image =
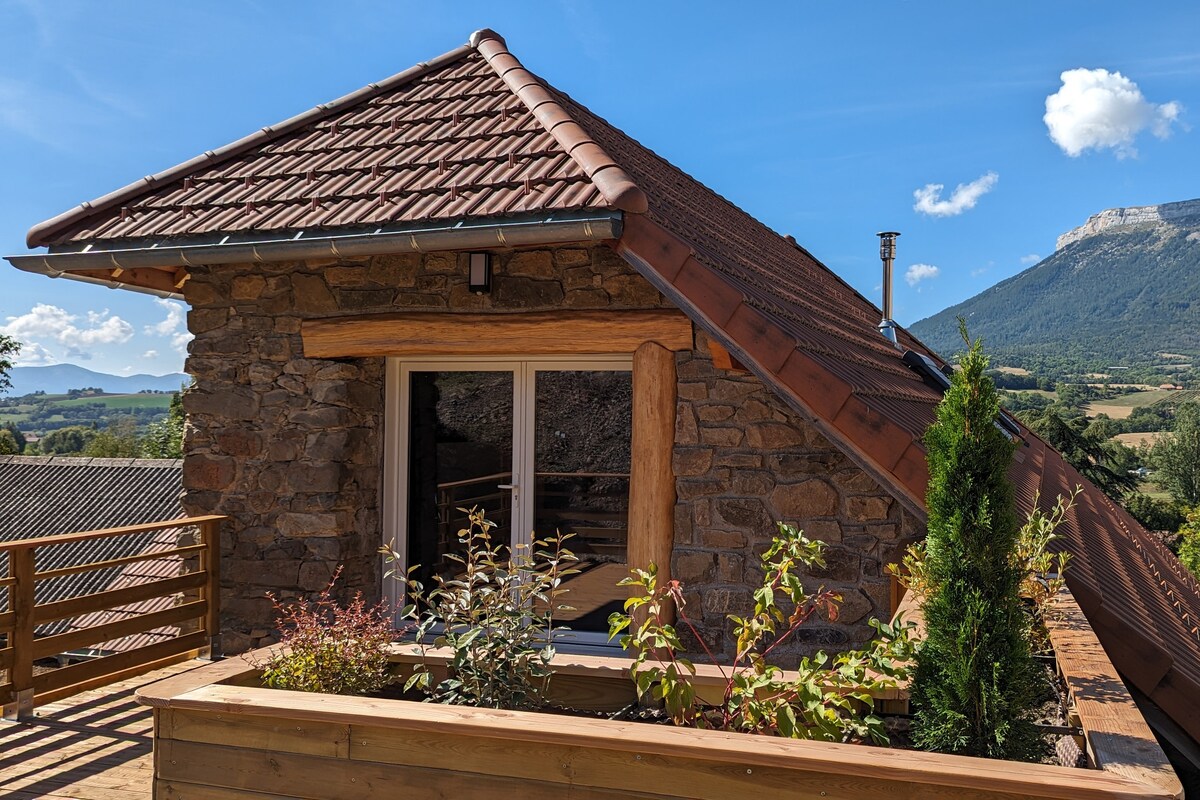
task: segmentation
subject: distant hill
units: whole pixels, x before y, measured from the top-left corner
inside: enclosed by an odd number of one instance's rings
[[[1200,200],[1154,206],[1106,210],[1059,238],[1059,249],[1050,257],[970,299],[911,325],[912,332],[947,358],[962,349],[955,318],[965,316],[972,336],[981,336],[998,363],[1027,366],[1065,359],[1099,368],[1160,363],[1200,366]]]
[[[6,394],[10,397],[16,397],[40,391],[50,394],[63,394],[73,389],[96,387],[107,393],[116,394],[136,393],[144,390],[167,391],[178,391],[182,385],[191,380],[185,373],[175,373],[159,376],[145,374],[119,376],[96,372],[73,364],[59,364],[48,366],[14,367],[10,373],[12,387]]]

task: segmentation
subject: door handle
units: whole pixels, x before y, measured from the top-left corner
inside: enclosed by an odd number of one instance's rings
[[[518,489],[518,485],[514,484],[498,484],[496,488],[516,491]]]

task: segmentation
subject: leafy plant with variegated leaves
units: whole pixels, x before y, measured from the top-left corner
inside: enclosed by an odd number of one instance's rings
[[[560,601],[568,590],[562,582],[579,571],[571,566],[579,559],[564,546],[571,533],[533,539],[532,544],[511,547],[492,538],[494,526],[480,508],[458,509],[468,515],[468,527],[458,532],[465,552],[446,554],[457,566],[451,576],[433,575],[434,586],[427,590],[414,576],[420,567],[411,566],[404,578],[410,602],[403,615],[415,622],[415,638],[423,659],[406,682],[405,690],[418,689],[434,702],[506,709],[536,708],[546,704],[556,640],[568,628],[555,623],[555,613],[571,609]],[[438,680],[427,659],[430,647],[450,649],[445,677]],[[389,545],[381,549],[386,560],[395,564],[399,556]]]
[[[882,720],[872,713],[873,693],[894,687],[907,676],[906,666],[912,655],[908,625],[871,622],[878,634],[871,647],[830,657],[824,653],[802,658],[794,671],[786,672],[769,661],[773,652],[793,638],[798,630],[818,611],[835,621],[840,595],[822,588],[810,594],[803,586],[798,570],[823,563],[821,542],[808,539],[795,526],[779,523],[779,535],[763,555],[764,579],[753,594],[754,612],[745,617],[730,615],[737,650],[731,666],[720,665],[687,613],[682,584],[675,580],[660,586],[656,566],[634,570],[620,584],[636,588],[622,612],[610,615],[610,639],[620,636],[620,644],[634,656],[630,672],[642,701],[660,703],[675,724],[719,730],[774,734],[792,738],[839,742],[868,739],[883,743],[887,739]],[[724,695],[719,703],[707,703],[696,694],[694,663],[682,654],[686,651],[675,625],[668,621],[671,608],[724,677]]]

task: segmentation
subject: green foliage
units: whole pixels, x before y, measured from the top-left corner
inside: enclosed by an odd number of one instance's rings
[[[1065,585],[1064,575],[1071,555],[1065,551],[1055,551],[1050,547],[1051,543],[1061,538],[1056,532],[1072,508],[1082,488],[1077,486],[1069,497],[1058,496],[1054,505],[1048,513],[1041,509],[1040,494],[1035,494],[1034,507],[1019,530],[1016,546],[1013,550],[1013,564],[1020,574],[1020,596],[1031,601],[1039,614],[1043,614],[1049,602]],[[908,546],[898,570],[894,564],[888,570],[896,575],[904,587],[923,600],[927,599],[933,590],[928,570],[926,541],[921,541]]]
[[[1122,500],[1122,504],[1131,515],[1149,531],[1174,531],[1184,524],[1185,518],[1183,512],[1173,503],[1158,499],[1140,492],[1132,492]]]
[[[14,423],[10,422],[2,427],[11,435],[16,446],[16,453],[24,454],[27,443],[26,438],[22,431]]]
[[[148,458],[183,458],[183,439],[186,416],[183,407],[181,393],[176,392],[172,396],[166,419],[150,424],[140,443],[142,456]]]
[[[8,429],[0,428],[0,455],[16,455],[20,453],[20,447],[12,433]]]
[[[1151,450],[1151,460],[1155,469],[1154,480],[1171,494],[1177,503],[1187,506],[1200,506],[1200,403],[1185,403],[1176,410],[1174,431],[1159,438]]]
[[[0,333],[0,394],[12,387],[9,374],[14,365],[14,359],[21,349],[21,344],[12,338]]]
[[[918,651],[912,691],[915,742],[924,749],[996,758],[1032,758],[1040,745],[1031,718],[1042,683],[1030,650],[1030,623],[1019,596],[1023,576],[1017,554],[1019,535],[1011,486],[1006,477],[1015,446],[994,424],[999,408],[997,392],[985,373],[988,362],[979,340],[971,342],[960,319],[960,334],[969,347],[937,412],[937,419],[925,435],[930,473],[925,568],[928,595],[924,605],[927,639]]]
[[[1187,514],[1185,522],[1179,528],[1180,541],[1178,547],[1178,555],[1180,562],[1200,581],[1200,507],[1191,509]]]
[[[83,454],[90,457],[113,458],[138,458],[141,454],[141,444],[138,437],[136,420],[130,416],[111,423],[104,431],[97,432],[83,448]]]
[[[333,591],[341,571],[340,567],[332,577],[327,587],[312,600],[283,602],[270,595],[277,614],[277,624],[281,631],[281,647],[275,649],[264,664],[260,664],[264,684],[272,688],[332,694],[359,695],[379,690],[390,682],[389,654],[386,646],[393,638],[392,622],[383,603],[368,607],[360,592],[346,606],[333,599]]]
[[[1081,473],[1110,497],[1119,501],[1137,486],[1137,480],[1129,472],[1131,456],[1136,464],[1136,457],[1131,450],[1118,442],[1108,441],[1109,431],[1107,424],[1089,424],[1085,418],[1066,419],[1054,406],[1038,411],[1030,411],[1017,415],[1029,428],[1044,439]]]
[[[871,649],[841,653],[832,660],[824,653],[801,659],[796,671],[789,675],[767,660],[774,649],[787,641],[818,610],[835,620],[840,595],[821,589],[810,595],[801,584],[798,568],[821,563],[822,543],[808,540],[797,528],[781,523],[771,546],[762,556],[765,574],[762,585],[753,593],[754,612],[748,617],[729,616],[738,646],[732,666],[720,669],[727,680],[721,704],[712,706],[698,698],[693,684],[695,664],[680,654],[685,651],[675,627],[667,621],[668,610],[673,603],[681,621],[703,645],[703,640],[687,616],[681,585],[676,580],[660,587],[655,565],[646,570],[636,569],[620,584],[639,590],[625,604],[625,612],[610,615],[610,639],[620,635],[621,646],[634,654],[631,674],[641,698],[660,702],[675,724],[729,731],[773,734],[792,738],[842,742],[856,740],[887,741],[882,721],[871,713],[873,692],[892,687],[906,676],[906,665],[911,655],[908,626],[872,623],[879,635]]]
[[[411,604],[402,611],[401,617],[415,620],[415,637],[424,657],[429,643],[452,650],[446,678],[437,683],[424,660],[407,682],[405,689],[420,689],[434,702],[506,709],[538,708],[546,703],[556,636],[567,629],[554,623],[555,612],[570,609],[559,602],[567,591],[562,580],[579,572],[571,566],[578,559],[563,545],[572,536],[561,534],[533,541],[532,547],[509,548],[491,537],[494,524],[486,519],[481,509],[458,509],[468,514],[468,527],[458,532],[466,554],[446,554],[458,567],[454,576],[433,575],[435,586],[429,591],[413,577],[420,567],[411,567],[405,579]],[[389,544],[380,550],[388,563],[398,563],[398,554]]]
[[[42,438],[40,445],[42,453],[46,455],[70,455],[83,453],[89,442],[97,436],[97,431],[91,428],[82,426],[71,426],[53,431]]]
[[[911,331],[946,357],[961,349],[955,322],[960,315],[970,320],[974,332],[991,342],[997,363],[1023,366],[1040,376],[1110,372],[1111,365],[1153,365],[1165,362],[1158,354],[1163,350],[1200,358],[1200,331],[1195,323],[1200,293],[1200,271],[1195,268],[1200,243],[1187,238],[1200,227],[1181,221],[1148,229],[1117,231],[1089,237],[1054,253],[1044,261],[970,299],[914,324]],[[1145,368],[1119,371],[1120,382],[1146,382],[1156,385],[1178,374],[1172,370]]]

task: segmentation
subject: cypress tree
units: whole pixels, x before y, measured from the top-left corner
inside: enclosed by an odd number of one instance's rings
[[[1042,685],[1040,672],[1029,652],[1029,620],[1018,594],[1021,575],[1013,557],[1019,530],[1011,485],[1006,476],[1016,446],[994,424],[1001,407],[995,386],[985,372],[988,362],[979,339],[971,343],[963,319],[959,328],[968,349],[925,437],[930,477],[927,495],[928,526],[926,565],[930,589],[924,607],[927,637],[919,651],[912,692],[915,743],[924,749],[986,757],[1024,759],[1035,757],[1040,744],[1031,719]]]

